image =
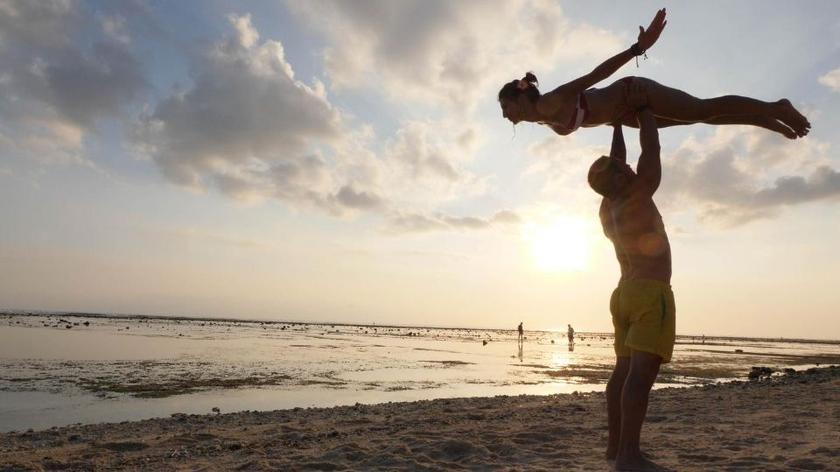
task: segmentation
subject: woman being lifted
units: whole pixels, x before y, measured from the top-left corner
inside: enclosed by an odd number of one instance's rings
[[[682,91],[665,86],[644,77],[625,77],[604,88],[590,88],[606,79],[634,57],[644,54],[657,40],[666,25],[664,9],[660,9],[646,30],[641,25],[637,42],[628,49],[605,61],[590,73],[560,86],[546,94],[540,94],[534,74],[528,72],[523,79],[514,80],[504,85],[498,94],[503,116],[515,124],[524,121],[547,125],[560,135],[568,135],[579,128],[619,123],[632,127],[638,126],[624,105],[629,85],[638,80],[647,91],[649,107],[657,119],[658,128],[696,123],[719,125],[731,124],[759,126],[779,133],[792,140],[807,135],[810,129],[809,121],[794,108],[788,99],[768,102],[741,96],[729,95],[706,99],[700,99]]]

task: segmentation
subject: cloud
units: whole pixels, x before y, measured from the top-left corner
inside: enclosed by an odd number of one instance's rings
[[[127,29],[125,18],[120,15],[109,16],[105,15],[99,18],[104,33],[109,37],[118,43],[124,44],[128,44],[131,42],[131,38]]]
[[[529,164],[523,174],[525,178],[539,177],[542,181],[540,192],[542,197],[552,199],[560,199],[567,202],[581,196],[580,188],[585,190],[584,194],[588,196],[591,191],[585,183],[586,174],[591,163],[598,157],[609,153],[609,141],[604,141],[608,144],[588,145],[581,144],[575,135],[565,137],[551,136],[529,146],[527,150],[529,156],[533,157],[533,161]]]
[[[192,86],[187,90],[172,93],[141,117],[135,130],[135,138],[152,157],[167,178],[183,186],[202,189],[215,181],[223,192],[235,197],[251,195],[327,205],[329,192],[333,186],[326,159],[314,150],[314,144],[328,145],[342,139],[342,122],[339,112],[327,100],[323,86],[317,81],[307,84],[295,78],[291,65],[286,61],[282,43],[269,40],[261,42],[248,14],[228,17],[234,32],[212,48],[195,66]]]
[[[663,152],[663,180],[661,188],[655,199],[666,207],[677,208],[683,207],[685,202],[692,202],[701,220],[724,226],[739,226],[754,220],[779,216],[784,208],[821,200],[840,199],[840,174],[830,166],[830,146],[811,137],[802,140],[790,141],[771,135],[762,130],[745,130],[741,128],[719,128],[713,136],[701,142],[689,137],[671,156]]]
[[[488,179],[477,176],[467,169],[483,139],[480,129],[456,120],[444,119],[440,120],[413,120],[403,123],[392,137],[385,139],[382,153],[382,172],[385,179],[382,185],[393,199],[403,207],[420,201],[433,205],[459,198],[482,195],[488,191],[489,186]]]
[[[840,92],[840,68],[838,68],[833,70],[818,78],[819,83],[829,88],[835,92]]]
[[[383,206],[383,200],[376,194],[364,191],[358,191],[353,188],[352,185],[344,185],[335,196],[339,203],[347,207],[370,210],[379,208]]]
[[[428,212],[444,201],[484,193],[488,183],[465,169],[482,140],[481,132],[473,126],[452,120],[434,121],[406,120],[392,136],[377,140],[372,129],[364,124],[354,129],[336,106],[331,103],[324,87],[317,79],[308,84],[297,78],[280,41],[262,40],[249,15],[229,16],[231,33],[194,62],[192,86],[172,93],[141,115],[133,132],[137,149],[151,157],[167,180],[198,191],[214,188],[231,197],[248,203],[276,199],[295,206],[311,206],[336,216],[365,212],[387,215],[396,212]],[[443,221],[446,228],[471,225],[472,221]]]
[[[840,198],[840,173],[827,166],[820,166],[807,177],[797,176],[784,176],[777,179],[771,187],[761,189],[753,195],[753,203],[759,207],[771,207],[783,205],[792,205],[830,198]]]
[[[383,232],[390,234],[420,233],[433,231],[470,230],[485,230],[497,226],[518,225],[522,221],[517,213],[509,210],[501,210],[488,218],[472,217],[459,217],[443,214],[426,215],[417,213],[394,213],[389,218]]]
[[[105,30],[101,30],[75,2],[54,0],[41,2],[7,1],[0,6],[0,112],[0,132],[15,137],[14,145],[6,150],[46,161],[84,161],[79,154],[83,138],[100,119],[119,116],[123,107],[137,98],[147,85],[141,66],[126,43],[117,40]],[[45,159],[43,152],[52,147],[58,152]],[[71,153],[71,159],[60,158]],[[114,26],[113,32],[121,31]]]
[[[332,86],[336,89],[359,88],[382,91],[395,102],[428,105],[447,105],[453,110],[469,110],[503,84],[539,64],[589,58],[591,54],[605,55],[618,50],[616,35],[584,24],[574,25],[566,19],[558,2],[546,0],[448,1],[442,0],[402,1],[372,0],[351,2],[331,1],[292,1],[288,2],[292,11],[326,36],[329,44],[324,53],[325,66]]]
[[[0,37],[4,46],[8,44],[15,45],[27,44],[34,49],[62,49],[69,41],[71,32],[81,19],[77,11],[78,7],[75,1],[67,0],[49,0],[34,2],[23,0],[8,0],[0,3]]]

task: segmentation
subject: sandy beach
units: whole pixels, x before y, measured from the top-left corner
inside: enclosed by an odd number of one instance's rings
[[[316,408],[209,415],[182,415],[144,421],[63,427],[40,431],[14,432],[0,435],[0,470],[510,470],[611,470],[602,456],[606,437],[603,393],[538,396],[502,396],[490,398],[451,399],[328,408]],[[840,367],[831,366],[750,381],[739,381],[699,387],[654,390],[643,435],[643,446],[662,466],[681,471],[736,470],[840,470]]]

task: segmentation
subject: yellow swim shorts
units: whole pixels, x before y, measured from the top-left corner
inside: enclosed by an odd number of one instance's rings
[[[615,332],[615,352],[618,357],[629,357],[632,349],[661,356],[663,364],[671,360],[675,339],[675,305],[673,292],[668,284],[661,281],[646,279],[622,280],[619,285],[613,292],[610,302],[610,309]]]

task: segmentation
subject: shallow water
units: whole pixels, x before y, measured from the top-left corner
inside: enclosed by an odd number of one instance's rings
[[[515,331],[326,325],[290,323],[34,314],[0,314],[0,431],[40,428],[76,423],[133,420],[179,413],[210,413],[214,406],[223,412],[413,400],[452,397],[583,392],[603,389],[614,361],[611,335],[581,333],[572,347],[561,332],[528,332],[520,350]],[[818,364],[840,364],[840,343],[735,339],[698,339],[681,336],[675,349],[674,361],[663,368],[657,386],[688,385],[745,377],[752,366],[805,368]]]

